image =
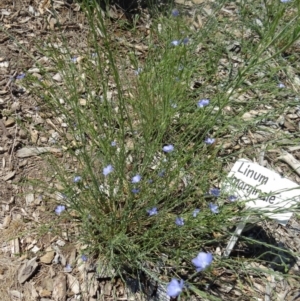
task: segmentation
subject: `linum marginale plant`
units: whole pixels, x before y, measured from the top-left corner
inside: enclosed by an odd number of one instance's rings
[[[130,48],[123,47],[123,41],[113,36],[111,21],[94,1],[82,1],[81,6],[88,21],[86,48],[71,48],[63,34],[41,44],[39,50],[50,62],[62,79],[60,85],[52,80],[53,75],[38,61],[37,65],[44,71],[42,80],[35,80],[33,76],[27,76],[23,79],[39,102],[67,126],[56,142],[68,156],[68,161],[65,165],[55,158],[50,160],[59,189],[56,193],[60,196],[59,202],[52,208],[57,219],[67,218],[79,228],[79,237],[75,238],[86,247],[84,258],[92,258],[114,269],[117,275],[145,273],[152,279],[167,286],[167,294],[171,297],[183,296],[193,293],[214,300],[218,300],[203,289],[213,282],[222,268],[230,268],[238,274],[245,264],[237,258],[221,259],[221,254],[214,254],[217,247],[223,248],[231,235],[233,222],[249,214],[235,195],[228,195],[218,188],[226,174],[223,167],[243,153],[240,148],[227,153],[222,145],[229,133],[233,137],[254,127],[256,123],[266,118],[275,118],[276,113],[260,115],[247,122],[241,118],[244,113],[269,104],[278,83],[273,79],[277,72],[270,63],[281,58],[281,54],[299,38],[299,28],[296,14],[287,16],[287,7],[280,3],[260,8],[240,3],[235,22],[231,21],[227,30],[219,17],[224,2],[219,2],[213,9],[213,13],[205,17],[201,31],[192,31],[185,21],[179,9],[173,9],[153,17],[148,36],[142,39],[147,45],[147,53],[142,59]],[[236,70],[235,64],[227,50],[226,37],[233,35],[237,29],[250,31],[257,40],[239,35],[243,61]],[[220,77],[219,62],[226,58],[228,70]],[[266,98],[258,98],[251,91],[265,90]],[[254,25],[250,16],[259,16],[263,25]],[[253,148],[248,146],[245,156],[253,159]],[[163,266],[168,271],[162,281],[159,267]],[[253,97],[240,102],[241,95],[245,95],[250,91]],[[284,109],[286,104],[277,102],[276,106],[279,111]],[[263,70],[265,77],[257,77],[258,70]],[[197,78],[203,78],[202,84],[197,83]]]

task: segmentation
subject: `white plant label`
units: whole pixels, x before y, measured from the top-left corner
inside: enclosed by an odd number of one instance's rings
[[[229,174],[226,181],[222,185],[222,190],[224,189],[228,193],[234,195],[241,201],[246,201],[247,208],[251,208],[257,212],[267,215],[270,218],[285,226],[287,224],[293,213],[288,210],[291,207],[300,201],[300,186],[293,182],[266,168],[245,159],[239,159],[234,165]]]

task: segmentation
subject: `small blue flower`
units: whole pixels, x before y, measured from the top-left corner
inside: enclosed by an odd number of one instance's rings
[[[81,176],[75,176],[73,180],[74,183],[77,183],[82,180]]]
[[[183,226],[184,224],[184,219],[181,217],[176,217],[175,224],[179,226]]]
[[[158,175],[160,177],[164,177],[165,173],[165,170],[163,170],[159,172]]]
[[[195,209],[193,212],[193,217],[197,217],[198,213],[199,215],[200,209]]]
[[[140,190],[136,188],[134,188],[130,191],[135,194],[136,194],[140,192]]]
[[[166,292],[168,296],[174,298],[178,296],[182,291],[184,287],[184,281],[181,279],[180,281],[174,278],[170,282],[167,286],[167,292]]]
[[[82,256],[81,254],[81,257],[82,261],[86,262],[88,258],[87,257],[87,256],[83,254]]]
[[[178,17],[179,15],[179,11],[177,9],[173,9],[172,12],[172,16],[174,17]]]
[[[163,149],[164,152],[169,153],[173,151],[174,150],[174,146],[171,144],[164,146]]]
[[[133,177],[132,178],[131,183],[136,184],[134,183],[139,183],[140,182],[142,177],[140,177],[142,176],[138,174]]]
[[[59,215],[65,210],[65,206],[63,205],[58,205],[55,210],[55,212],[58,216]]]
[[[187,37],[183,39],[182,42],[185,46],[189,41],[189,38]]]
[[[197,272],[203,271],[204,270],[212,263],[213,257],[211,253],[200,252],[197,256],[193,259],[192,260],[193,265],[196,267]]]
[[[103,168],[103,175],[106,176],[112,172],[113,172],[114,168],[113,169],[112,165],[109,165]]]
[[[219,213],[218,205],[211,203],[209,203],[209,207],[211,211],[211,212],[216,214]]]
[[[111,144],[112,147],[114,147],[118,144],[114,141],[112,141]]]
[[[279,88],[281,89],[286,87],[285,86],[284,84],[280,82],[277,86]]]
[[[171,43],[171,45],[176,46],[180,45],[180,40],[173,40]]]
[[[71,58],[71,61],[74,63],[76,63],[77,59],[77,57],[75,56]]]
[[[281,0],[281,3],[286,3],[291,2],[291,0]]]
[[[181,63],[178,68],[179,71],[181,71],[185,68],[184,67]]]
[[[68,273],[72,272],[72,268],[70,264],[67,264],[64,269],[64,272]]]
[[[233,202],[237,200],[237,197],[234,195],[230,195],[228,198],[229,201]]]
[[[208,105],[209,105],[210,101],[209,99],[202,99],[197,102],[197,106],[198,108],[202,108]]]
[[[209,194],[214,195],[212,196],[219,197],[220,195],[220,189],[215,188],[211,188],[213,189],[210,189]]]
[[[25,73],[20,73],[20,74],[16,76],[16,79],[20,80],[24,78],[25,77]]]
[[[137,70],[134,70],[135,75],[139,75],[143,70],[143,69],[139,67]]]
[[[149,216],[157,215],[158,213],[157,209],[158,208],[154,207],[148,210],[147,209],[147,213],[149,214]]]
[[[204,142],[207,144],[211,145],[212,144],[216,141],[214,140],[216,139],[212,138],[207,137]]]

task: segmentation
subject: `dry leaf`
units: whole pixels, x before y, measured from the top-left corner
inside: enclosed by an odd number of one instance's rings
[[[40,260],[42,263],[49,264],[50,264],[54,258],[55,252],[53,251],[49,251],[51,252],[48,252],[42,256],[41,255]]]
[[[49,0],[45,0],[41,2],[39,6],[39,8],[38,8],[40,13],[43,14],[45,13],[46,9],[49,9],[50,7],[51,1]]]
[[[70,288],[71,290],[75,295],[80,293],[80,287],[79,282],[75,277],[70,274],[67,274],[68,286],[69,290]]]
[[[66,299],[66,275],[62,273],[60,273],[54,280],[52,298],[56,301],[65,301]]]

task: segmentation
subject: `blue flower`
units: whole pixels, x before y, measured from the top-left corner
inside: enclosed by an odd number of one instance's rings
[[[112,141],[111,144],[112,147],[114,147],[118,144],[114,141]]]
[[[185,46],[189,41],[189,38],[187,37],[183,39],[182,42]]]
[[[184,287],[184,281],[181,279],[180,281],[174,278],[173,278],[167,286],[167,295],[170,297],[174,298],[178,296],[182,291]]]
[[[167,153],[172,152],[174,150],[174,146],[172,144],[168,144],[170,145],[167,145],[163,147],[163,151]]]
[[[152,216],[158,214],[157,208],[155,207],[152,208],[147,210],[147,213],[150,215],[148,216]]]
[[[199,215],[200,209],[195,209],[193,212],[193,217],[197,217],[198,213]]]
[[[184,219],[181,217],[176,217],[175,224],[179,226],[183,226],[184,224]]]
[[[212,138],[207,137],[204,142],[207,144],[211,145],[212,144],[216,141],[214,140],[216,139]]]
[[[113,169],[112,165],[109,165],[103,168],[103,175],[106,176],[112,172],[113,172],[114,168]]]
[[[68,273],[72,272],[72,268],[70,264],[67,264],[64,269],[64,272]]]
[[[178,17],[179,15],[179,11],[177,9],[173,9],[172,12],[172,16],[174,17]]]
[[[76,63],[77,59],[77,57],[75,56],[71,58],[71,61],[74,63]]]
[[[132,193],[136,194],[140,192],[140,190],[136,188],[134,188],[130,191],[132,191]]]
[[[197,272],[203,271],[204,270],[212,263],[213,257],[211,253],[200,252],[197,256],[193,259],[192,260],[193,265],[196,267]]]
[[[83,254],[82,256],[81,254],[81,257],[82,261],[86,262],[88,258],[87,257],[87,256]]]
[[[208,105],[209,105],[210,101],[209,99],[202,99],[197,102],[197,106],[198,108],[202,108]]]
[[[211,211],[211,212],[216,214],[219,213],[218,205],[211,203],[209,203],[209,207]]]
[[[25,73],[22,73],[18,75],[17,74],[16,79],[20,80],[24,78],[25,77]]]
[[[281,0],[281,3],[286,3],[291,2],[291,0]]]
[[[73,180],[74,183],[77,183],[82,180],[81,176],[75,176]]]
[[[171,45],[176,46],[180,45],[180,40],[173,40],[171,43]]]
[[[277,86],[277,87],[281,89],[281,88],[285,88],[285,85],[284,84],[280,82]]]
[[[133,177],[132,178],[131,183],[139,183],[142,177],[140,177],[142,176],[138,174]]]
[[[58,205],[55,210],[55,212],[58,216],[59,215],[65,210],[65,206],[63,205]]]
[[[134,70],[135,75],[139,75],[143,70],[143,69],[139,67],[137,70]]]
[[[237,197],[234,195],[230,195],[228,198],[229,201],[233,202],[237,200]]]
[[[165,170],[163,170],[159,172],[158,175],[160,177],[164,177],[165,173]]]
[[[221,196],[220,195],[220,189],[215,188],[211,188],[213,189],[210,189],[209,193],[214,196],[217,197]]]

